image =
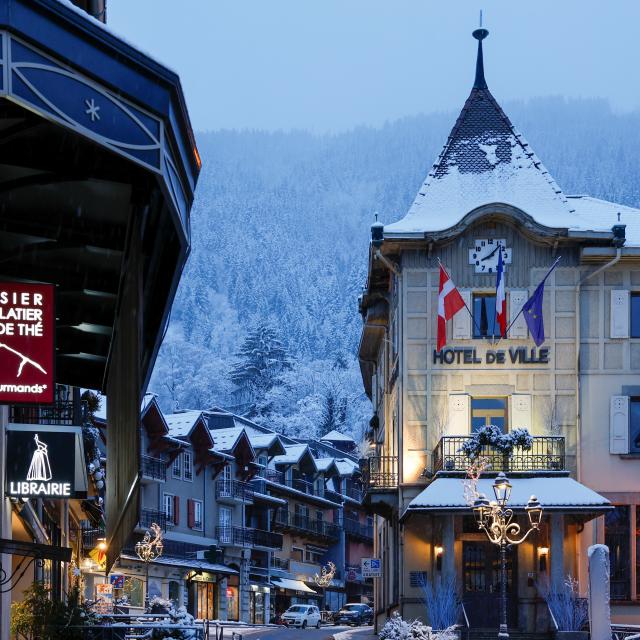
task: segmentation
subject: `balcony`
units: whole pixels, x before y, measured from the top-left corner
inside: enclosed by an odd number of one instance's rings
[[[275,549],[280,550],[282,549],[283,538],[282,534],[257,529],[237,527],[238,526],[218,526],[216,529],[216,535],[218,542],[221,546],[228,546]]]
[[[141,458],[140,468],[141,472],[141,478],[142,482],[156,481],[165,482],[166,480],[166,463],[161,459],[143,455]]]
[[[253,503],[254,497],[254,491],[249,483],[226,479],[221,479],[216,481],[215,491],[216,499],[220,502],[233,504],[236,503]]]
[[[503,453],[490,446],[483,447],[479,455],[488,461],[491,471],[520,472],[549,471],[561,471],[565,469],[565,441],[563,436],[534,436],[532,449],[528,450],[520,448],[514,448],[513,453],[509,455]],[[471,436],[443,436],[433,452],[432,463],[432,470],[434,474],[440,471],[453,472],[466,472],[471,460],[460,450],[464,443],[469,440]]]
[[[345,518],[344,523],[344,527],[346,535],[352,538],[367,542],[373,542],[373,526],[369,524],[364,524],[349,518]]]
[[[366,465],[363,471],[363,482],[367,493],[396,490],[398,486],[398,460],[397,456],[375,456],[366,459]]]
[[[309,517],[305,515],[288,511],[283,509],[277,509],[273,523],[273,527],[277,529],[297,532],[309,538],[314,538],[331,541],[336,541],[339,537],[341,528],[338,525]]]
[[[140,513],[139,526],[142,529],[149,529],[152,523],[156,523],[164,531],[166,531],[168,525],[174,525],[168,521],[166,514],[163,512],[155,510],[142,509]]]
[[[81,426],[86,422],[87,416],[87,406],[85,402],[74,403],[73,401],[59,401],[51,405],[26,406],[11,405],[9,420],[11,423],[24,424],[41,424],[75,426]]]

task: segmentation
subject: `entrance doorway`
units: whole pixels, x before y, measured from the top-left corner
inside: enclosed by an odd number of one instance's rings
[[[463,599],[471,627],[496,629],[500,625],[501,608],[500,601],[501,579],[501,571],[499,547],[487,541],[464,541],[463,546]],[[508,628],[517,628],[517,606],[518,602],[517,587],[517,550],[513,548],[507,551],[507,612]]]

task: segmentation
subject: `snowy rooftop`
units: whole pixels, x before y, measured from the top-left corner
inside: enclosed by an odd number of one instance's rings
[[[354,439],[350,436],[339,432],[336,430],[332,430],[320,438],[320,441],[337,442],[348,442],[355,443]]]
[[[286,451],[277,433],[266,433],[264,434],[249,430],[245,428],[245,430],[249,438],[250,443],[254,449],[267,450],[273,453],[282,452]]]
[[[472,211],[485,205],[506,204],[521,210],[543,226],[556,229],[567,229],[574,232],[609,231],[617,221],[617,212],[622,212],[621,223],[627,224],[627,245],[640,245],[640,210],[584,196],[571,198],[565,195],[523,137],[515,128],[486,86],[480,49],[479,62],[482,73],[482,81],[474,86],[459,116],[439,157],[429,173],[405,217],[384,227],[384,236],[390,238],[444,231],[453,227]]]
[[[326,457],[328,458],[315,458],[315,462],[319,472],[325,472],[330,469],[331,466],[336,462],[334,458]]]
[[[579,511],[594,511],[606,509],[610,506],[610,502],[599,494],[569,477],[564,476],[547,477],[510,478],[512,489],[510,506],[517,509],[523,509],[531,496],[535,495],[546,510]],[[407,511],[450,510],[470,509],[465,500],[463,492],[463,481],[459,478],[445,478],[436,479],[411,501]],[[479,479],[477,490],[490,498],[494,495],[492,487],[494,480],[489,478]]]
[[[359,465],[355,462],[351,460],[344,458],[334,460],[341,476],[348,476],[353,475],[353,473],[359,470]]]
[[[274,457],[274,462],[276,465],[281,464],[297,464],[305,453],[305,452],[309,452],[307,444],[300,444],[298,445],[290,445],[285,447],[287,453]]]
[[[233,449],[244,430],[242,427],[234,427],[230,428],[216,429],[210,432],[214,442],[214,450],[225,451],[229,451]]]
[[[202,415],[202,411],[192,410],[170,414],[166,414],[164,417],[169,429],[169,435],[176,437],[185,436],[189,434],[198,420]]]

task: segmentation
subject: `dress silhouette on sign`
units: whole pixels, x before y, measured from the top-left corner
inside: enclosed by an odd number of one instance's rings
[[[34,437],[36,444],[36,449],[33,454],[27,477],[27,481],[36,481],[47,482],[51,480],[52,476],[48,454],[48,446],[38,438],[38,433]]]

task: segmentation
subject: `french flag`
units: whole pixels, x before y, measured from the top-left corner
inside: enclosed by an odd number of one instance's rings
[[[506,309],[506,299],[504,281],[504,267],[502,247],[500,245],[499,249],[497,269],[496,292],[496,316],[500,329],[500,336],[504,338],[506,337],[507,318]]]

